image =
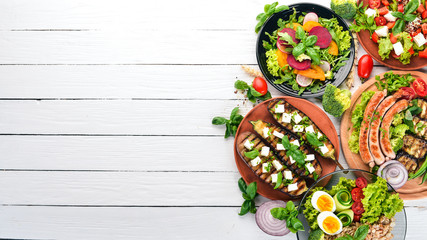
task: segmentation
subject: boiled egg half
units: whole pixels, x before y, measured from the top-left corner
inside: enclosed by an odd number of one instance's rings
[[[312,206],[317,210],[321,212],[327,211],[332,212],[334,212],[336,209],[335,201],[333,199],[329,194],[323,191],[317,191],[313,193],[313,196],[311,200]]]
[[[325,211],[326,212],[322,212],[318,215],[317,220],[319,226],[324,233],[331,235],[335,235],[341,233],[342,229],[342,223],[339,219],[333,212]]]

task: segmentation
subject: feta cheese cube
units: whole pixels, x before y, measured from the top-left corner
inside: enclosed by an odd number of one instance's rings
[[[291,114],[287,113],[283,113],[282,116],[282,122],[287,123],[291,123]]]
[[[298,184],[296,183],[292,183],[294,184],[289,184],[288,187],[288,191],[290,192],[298,190]]]
[[[293,140],[295,141],[291,141],[290,143],[299,147],[300,145],[299,141],[297,140]]]
[[[278,179],[278,174],[271,174],[272,183],[276,183]]]
[[[276,105],[275,109],[275,113],[284,113],[285,109],[283,104],[279,104],[281,105]]]
[[[304,128],[304,126],[302,125],[294,125],[293,127],[293,131],[296,132],[303,132]]]
[[[279,171],[283,168],[282,164],[277,160],[273,160],[273,162],[272,163],[275,168]]]
[[[307,169],[308,170],[310,174],[314,172],[315,170],[315,169],[311,163],[307,163],[306,165]]]
[[[279,142],[276,146],[276,149],[280,151],[281,150],[285,150],[284,146],[280,143]]]
[[[263,130],[263,134],[264,138],[266,138],[270,136],[269,130],[271,130],[267,127],[266,126]]]
[[[284,137],[284,134],[281,133],[277,131],[275,131],[274,130],[273,135],[281,139]]]
[[[388,28],[387,26],[383,26],[374,31],[377,33],[378,37],[387,37],[388,35]]]
[[[293,156],[289,156],[290,160],[290,163],[293,164],[295,163],[295,160],[291,157]]]
[[[307,155],[306,156],[305,161],[311,161],[315,160],[315,155],[313,154],[309,154]]]
[[[244,144],[244,145],[248,150],[252,150],[252,149],[254,145],[254,143],[250,142],[252,141],[246,140]]]
[[[268,173],[270,169],[269,164],[267,163],[263,163],[262,166],[262,172],[264,173]]]
[[[256,166],[260,164],[261,163],[261,159],[257,156],[255,159],[251,160],[251,164],[252,166]]]
[[[317,134],[317,138],[320,139],[323,135],[319,132]]]
[[[285,179],[290,180],[292,180],[293,179],[292,174],[292,172],[288,170],[284,170],[286,171],[283,171],[283,176],[284,174]]]
[[[369,8],[365,11],[365,15],[367,15],[367,17],[375,16],[376,14],[376,10]]]
[[[261,150],[261,151],[260,155],[263,156],[267,157],[268,156],[270,151],[270,147],[264,146],[263,146]]]
[[[312,125],[309,126],[305,128],[305,132],[310,133],[314,133],[314,129]]]
[[[392,15],[392,12],[389,12],[385,15],[383,16],[388,20],[386,21],[391,21],[392,22],[396,21],[397,18]]]
[[[323,145],[324,146],[320,146],[319,148],[322,153],[323,154],[325,154],[330,151],[329,150],[327,147],[328,146]]]
[[[420,33],[416,35],[413,39],[414,41],[417,45],[419,47],[423,46],[427,41],[426,40],[423,33],[420,32]]]
[[[393,47],[396,55],[399,56],[404,52],[403,46],[402,46],[401,42],[396,42],[398,43],[393,44]]]
[[[302,118],[297,112],[293,112],[295,113],[292,113],[292,118],[297,125],[302,119]]]

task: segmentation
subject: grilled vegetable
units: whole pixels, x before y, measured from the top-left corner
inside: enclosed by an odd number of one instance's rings
[[[405,152],[403,151],[399,151],[397,155],[396,160],[403,164],[408,172],[410,173],[414,173],[417,168],[418,164],[418,160],[412,157]]]
[[[415,134],[419,137],[425,140],[427,140],[427,121],[421,119],[415,116],[413,119]],[[420,102],[419,100],[418,102]]]
[[[427,101],[423,99],[418,99],[417,104],[422,110],[422,111],[419,115],[420,118],[427,119]]]
[[[411,135],[405,135],[403,138],[403,145],[402,150],[404,151],[415,158],[419,159],[425,157],[427,152],[427,142],[421,139],[415,137]]]
[[[265,143],[253,133],[249,133],[238,146],[238,150],[248,166],[252,169],[254,173],[271,186],[293,197],[303,194],[307,189],[306,181],[293,173],[279,161],[275,155]],[[295,190],[289,191],[288,186],[295,183],[298,188]],[[268,151],[263,151],[263,147],[269,149]],[[288,172],[291,172],[291,177],[290,177]]]
[[[308,142],[307,146],[308,145],[315,151],[322,156],[333,160],[342,170],[342,166],[336,160],[335,155],[335,151],[334,147],[330,141],[314,123],[302,112],[294,107],[290,104],[284,100],[274,100],[269,103],[268,109],[270,113],[274,118],[281,126],[297,136]]]
[[[305,158],[304,164],[299,163],[288,154],[288,150],[284,147],[281,136],[286,137],[290,143],[296,145],[300,145],[298,139],[293,136],[285,131],[278,127],[273,124],[259,120],[257,121],[252,121],[251,123],[254,129],[273,149],[276,154],[277,158],[296,174],[299,176],[311,178],[316,180],[318,176],[320,176],[322,172],[322,168],[319,162],[312,153],[305,145],[302,145],[297,149],[302,152]]]

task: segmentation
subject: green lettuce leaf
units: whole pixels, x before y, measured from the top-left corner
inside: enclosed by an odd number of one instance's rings
[[[389,57],[390,52],[393,50],[393,46],[391,42],[389,37],[385,38],[380,38],[378,41],[379,46],[379,50],[378,52],[382,59],[383,60],[388,59]]]
[[[267,61],[266,59],[267,67],[268,70],[273,76],[278,77],[279,75],[280,67],[278,61],[278,57],[275,50],[273,49],[272,49],[266,52]]]

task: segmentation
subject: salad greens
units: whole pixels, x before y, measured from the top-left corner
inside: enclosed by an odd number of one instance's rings
[[[378,48],[379,48],[378,52],[382,59],[382,60],[389,59],[390,54],[393,49],[393,45],[389,37],[384,37],[386,38],[380,38],[378,41]]]
[[[271,209],[271,215],[275,218],[281,220],[286,220],[286,226],[292,233],[296,233],[298,231],[304,231],[304,227],[301,221],[297,217],[299,212],[292,201],[288,201],[285,208],[282,207],[276,208]]]
[[[404,31],[405,25],[405,21],[410,22],[414,21],[417,16],[415,14],[411,14],[416,11],[419,5],[419,1],[417,0],[411,0],[405,5],[404,10],[404,14],[398,11],[390,13],[395,17],[398,18],[396,21],[394,26],[392,30],[393,34],[396,35]]]
[[[259,21],[256,26],[255,28],[255,32],[258,33],[261,28],[269,17],[275,13],[285,10],[287,10],[290,8],[286,5],[278,6],[278,2],[275,2],[271,4],[266,4],[264,7],[264,12],[257,15],[256,20]]]
[[[361,200],[365,211],[362,215],[361,222],[364,223],[369,223],[371,224],[379,220],[379,217],[383,215],[388,218],[392,218],[395,214],[403,209],[403,201],[399,198],[399,194],[391,194],[388,190],[387,183],[385,179],[378,177],[375,183],[371,183],[367,185],[367,187],[363,189],[363,195],[366,197]]]
[[[361,225],[356,231],[353,237],[347,234],[346,235],[346,236],[335,239],[337,240],[365,240],[369,232],[369,228],[370,229],[369,225]]]
[[[359,5],[357,7],[356,14],[354,18],[355,23],[350,25],[350,30],[357,32],[361,31],[362,30],[366,30],[370,31],[371,35],[377,28],[377,27],[374,20],[374,16],[372,16],[368,17],[365,13],[368,7],[368,5],[364,7],[364,4],[362,0]]]
[[[351,121],[353,125],[353,130],[351,133],[348,143],[351,152],[356,153],[356,155],[359,151],[359,136],[361,124],[363,120],[364,112],[369,101],[375,93],[374,91],[367,91],[362,93],[361,98],[361,102],[355,106],[355,107],[351,115]]]
[[[243,116],[239,114],[238,115],[239,107],[235,107],[232,111],[230,117],[230,119],[225,119],[227,118],[217,116],[212,119],[212,124],[215,125],[226,125],[226,129],[224,138],[228,138],[230,136],[235,136],[237,129],[243,119]]]
[[[410,73],[403,75],[394,74],[392,71],[390,72],[385,73],[382,79],[378,76],[375,77],[377,81],[375,84],[379,91],[386,89],[389,94],[398,90],[402,87],[409,87],[410,85],[415,79]]]
[[[241,192],[242,192],[242,196],[245,200],[242,205],[241,208],[239,215],[244,215],[248,213],[249,212],[255,214],[257,209],[256,209],[254,200],[257,195],[257,183],[253,182],[248,185],[246,185],[245,181],[241,177],[238,181],[238,185]]]

